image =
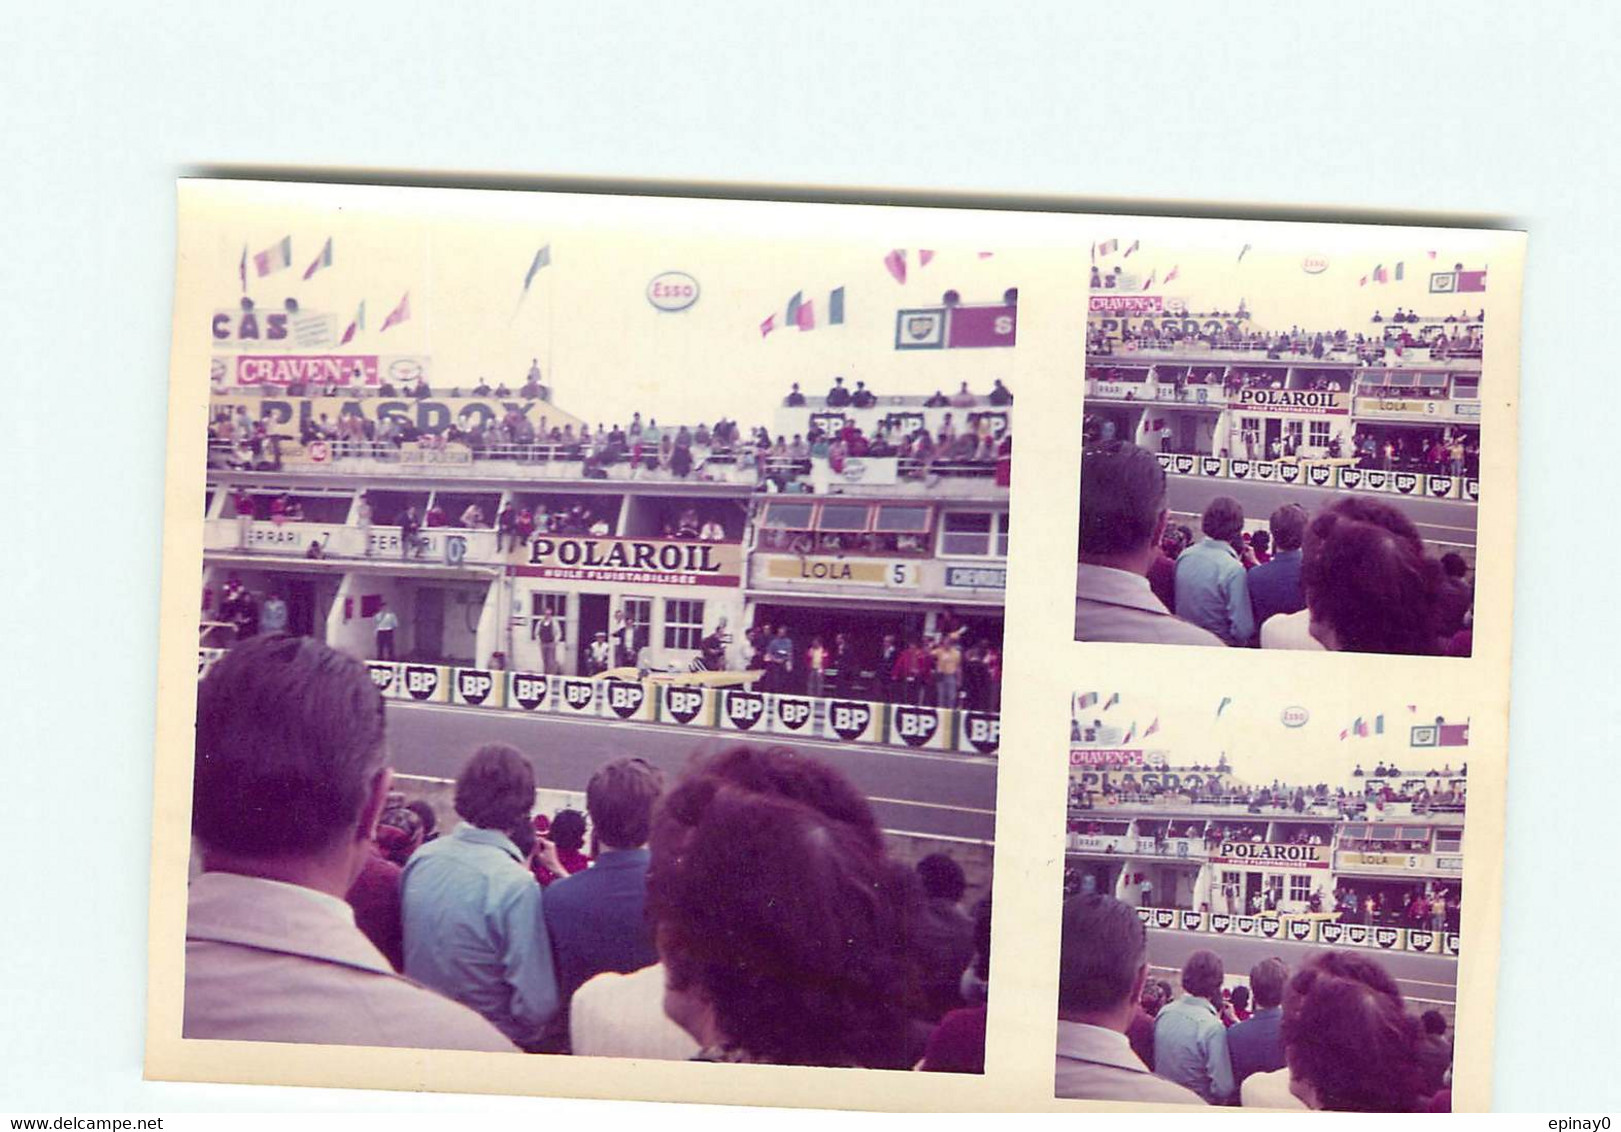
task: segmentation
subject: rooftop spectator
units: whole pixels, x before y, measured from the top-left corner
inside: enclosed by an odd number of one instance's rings
[[[999,378],[993,382],[993,387],[987,398],[990,405],[1000,407],[1010,406],[1013,402],[1013,395]]]
[[[1202,1103],[1198,1094],[1153,1074],[1130,1047],[1126,1034],[1148,977],[1147,932],[1133,907],[1113,898],[1095,893],[1068,898],[1063,905],[1059,976],[1055,1095],[1062,1098],[1195,1105]]]
[[[844,385],[844,377],[836,376],[826,398],[826,404],[830,407],[845,407],[851,404],[851,393]]]
[[[805,399],[800,390],[799,382],[793,383],[790,392],[785,399],[785,405],[789,407],[803,407],[806,403]]]
[[[1235,545],[1243,529],[1243,510],[1237,500],[1219,495],[1206,506],[1201,524],[1205,537],[1185,550],[1176,561],[1176,615],[1207,630],[1229,645],[1246,645],[1255,631],[1244,568]]]
[[[889,860],[868,802],[839,774],[817,760],[780,751],[740,749],[696,765],[662,802],[654,819],[648,896],[660,952],[667,971],[666,1011],[703,1046],[699,1059],[868,1068],[909,1068],[921,1053],[910,1031],[917,975],[906,937],[918,897],[915,878]]]
[[[239,646],[215,662],[198,687],[192,827],[203,853],[203,871],[189,889],[183,1029],[186,1038],[509,1051],[512,1045],[478,1015],[401,977],[358,928],[345,896],[373,853],[373,831],[386,803],[389,786],[382,701],[363,664],[305,637],[265,637]]]
[[[966,380],[961,385],[959,391],[951,397],[951,405],[956,408],[971,408],[977,404],[977,398],[969,389]]]
[[[540,1049],[546,1026],[559,1005],[551,946],[543,916],[542,894],[514,837],[521,832],[526,843],[535,843],[529,815],[535,798],[534,771],[528,760],[512,746],[491,743],[474,752],[456,779],[455,807],[463,821],[449,836],[422,847],[407,864],[403,880],[406,974],[480,1012],[518,1046],[530,1051]]]
[[[851,400],[853,407],[858,408],[870,408],[874,406],[877,400],[873,393],[865,387],[864,381],[858,380]]]
[[[1075,637],[1079,640],[1207,645],[1222,643],[1213,633],[1176,618],[1153,593],[1146,576],[1159,551],[1167,522],[1165,472],[1153,454],[1120,440],[1088,448],[1082,459]]]

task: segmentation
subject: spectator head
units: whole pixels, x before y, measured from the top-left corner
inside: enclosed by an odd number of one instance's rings
[[[1060,1018],[1124,1031],[1141,995],[1147,971],[1147,932],[1133,907],[1103,894],[1091,893],[1071,897],[1064,902],[1062,916],[1058,1002]]]
[[[1206,537],[1229,543],[1238,538],[1242,531],[1244,517],[1241,504],[1235,499],[1225,496],[1218,496],[1210,501],[1202,515],[1201,528]]]
[[[574,809],[564,809],[557,812],[549,822],[549,836],[553,843],[560,851],[579,852],[585,843],[587,832],[587,823],[584,815]]]
[[[1444,1037],[1448,1029],[1448,1024],[1445,1016],[1438,1011],[1432,1009],[1424,1012],[1421,1018],[1422,1024],[1426,1034],[1437,1037]]]
[[[510,745],[496,743],[483,746],[474,752],[457,778],[454,802],[456,813],[475,827],[507,832],[527,823],[534,804],[536,787],[533,766],[523,754]]]
[[[988,895],[976,903],[973,913],[974,925],[975,957],[972,969],[982,982],[988,982],[991,940],[992,906],[992,898]]]
[[[1257,1011],[1281,1006],[1288,977],[1288,968],[1284,961],[1274,956],[1261,961],[1251,968],[1249,979]]]
[[[1254,549],[1261,552],[1265,552],[1269,549],[1271,542],[1270,536],[1266,530],[1256,530],[1250,537],[1250,542]]]
[[[648,842],[654,805],[663,791],[663,775],[642,758],[625,758],[611,762],[596,770],[587,787],[587,808],[597,843],[605,849],[625,849],[642,847]]]
[[[388,808],[382,815],[377,829],[376,840],[379,848],[387,859],[398,865],[404,865],[414,851],[423,843],[424,833],[421,820],[417,813],[403,805]]]
[[[1117,440],[1090,447],[1083,453],[1080,492],[1079,561],[1131,569],[1145,573],[1166,525],[1166,475],[1156,456],[1129,443]]]
[[[362,663],[307,637],[276,634],[247,639],[220,658],[199,685],[195,739],[192,829],[209,858],[235,863],[234,871],[251,872],[253,862],[291,862],[319,858],[330,862],[328,876],[346,887],[363,863],[388,791],[383,702]]]
[[[1326,951],[1313,956],[1291,980],[1286,991],[1281,1032],[1290,1074],[1292,1092],[1311,1108],[1341,1111],[1396,1112],[1413,1110],[1422,1089],[1422,1070],[1415,1055],[1423,1031],[1419,1021],[1406,1012],[1401,992],[1389,974],[1374,959],[1346,952]]]
[[[868,802],[839,774],[819,761],[785,751],[744,749],[696,763],[661,802],[654,816],[647,902],[667,975],[665,1012],[704,1045],[724,1045],[752,1059],[782,1064],[904,1068],[908,1062],[908,1033],[919,977],[909,938],[919,896],[914,876],[888,859]]]
[[[1302,584],[1311,616],[1311,633],[1330,650],[1425,655],[1437,652],[1441,571],[1439,564],[1427,557],[1418,531],[1399,509],[1384,501],[1362,497],[1346,497],[1329,504],[1308,526],[1304,541]]]
[[[1247,1010],[1249,1006],[1250,992],[1247,987],[1241,985],[1232,989],[1230,993],[1230,1000],[1236,1008]]]
[[[416,814],[420,821],[425,841],[435,836],[437,829],[437,815],[431,804],[424,800],[418,799],[407,802],[404,808]]]
[[[1272,513],[1269,523],[1272,538],[1277,552],[1297,550],[1301,548],[1307,523],[1309,518],[1305,508],[1298,504],[1290,503],[1280,507]]]
[[[946,853],[936,853],[927,856],[919,861],[916,868],[925,896],[931,899],[941,899],[954,904],[961,900],[966,890],[966,878],[960,865]]]
[[[1185,962],[1181,974],[1181,986],[1186,993],[1213,1001],[1220,993],[1223,985],[1224,969],[1221,958],[1212,951],[1200,950],[1192,953]]]
[[[1441,557],[1441,565],[1447,577],[1461,580],[1467,575],[1468,567],[1466,560],[1460,555],[1454,552],[1448,552]]]

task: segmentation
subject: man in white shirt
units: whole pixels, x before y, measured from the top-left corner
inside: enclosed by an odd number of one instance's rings
[[[1204,1103],[1196,1093],[1154,1075],[1133,1051],[1126,1035],[1148,974],[1146,930],[1133,907],[1111,897],[1094,893],[1071,897],[1063,906],[1059,980],[1059,1014],[1054,1095],[1060,1098],[1196,1105]]]
[[[373,837],[389,791],[382,701],[364,665],[307,637],[259,637],[237,646],[215,663],[198,689],[192,825],[204,867],[189,889],[182,1035],[186,1038],[516,1052],[512,1044],[479,1015],[396,974],[388,960],[359,930],[345,895],[374,850]]]
[[[655,964],[628,974],[605,972],[590,979],[572,995],[570,1014],[570,1049],[575,1056],[621,1057],[654,1060],[691,1060],[701,1050],[697,1042],[665,1013],[666,973],[662,964]]]
[[[1148,571],[1158,555],[1168,517],[1165,472],[1154,455],[1124,441],[1111,441],[1088,449],[1083,455],[1080,494],[1080,521],[1075,620],[1075,640],[1221,646],[1220,637],[1174,616],[1155,595],[1148,582]]]

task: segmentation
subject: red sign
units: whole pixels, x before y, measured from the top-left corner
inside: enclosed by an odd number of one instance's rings
[[[264,385],[287,386],[300,382],[311,385],[324,386],[330,384],[342,386],[360,385],[375,386],[379,384],[378,355],[243,355],[236,358],[236,384],[240,386]]]
[[[1140,749],[1072,749],[1070,753],[1070,766],[1139,767],[1145,765],[1144,752]]]
[[[951,309],[948,325],[947,348],[1011,347],[1015,345],[1016,335],[1017,307],[1001,306],[956,307]]]
[[[1166,309],[1163,296],[1155,295],[1143,295],[1131,296],[1118,295],[1114,296],[1092,296],[1089,300],[1089,312],[1096,313],[1141,314],[1158,314]]]

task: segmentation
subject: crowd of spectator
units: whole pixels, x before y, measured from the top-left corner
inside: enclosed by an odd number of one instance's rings
[[[1112,897],[1091,893],[1068,898],[1063,905],[1055,1085],[1059,1097],[1115,1101],[1376,1112],[1450,1112],[1452,1045],[1445,1016],[1433,1010],[1417,1015],[1410,1010],[1398,984],[1376,957],[1330,949],[1308,955],[1295,971],[1277,957],[1263,959],[1249,970],[1247,985],[1229,986],[1222,957],[1208,950],[1189,954],[1180,971],[1180,996],[1165,980],[1150,978],[1147,932],[1133,907]]]
[[[1408,929],[1457,932],[1461,919],[1462,884],[1433,880],[1421,882],[1375,882],[1342,880],[1337,884],[1333,897],[1334,910],[1342,923],[1355,923],[1370,926],[1403,927]],[[1391,849],[1366,848],[1361,851],[1410,853],[1427,851],[1422,847],[1398,846]]]
[[[1352,445],[1355,450],[1358,468],[1392,471],[1408,471],[1428,474],[1476,477],[1479,472],[1479,430],[1445,428],[1435,432],[1359,426],[1354,433]]]
[[[1324,359],[1376,366],[1413,360],[1480,359],[1483,347],[1483,320],[1452,316],[1437,320],[1392,321],[1373,334],[1342,328],[1330,331],[1310,331],[1294,325],[1287,331],[1270,332],[1242,326],[1245,315],[1228,316],[1214,313],[1206,315],[1171,316],[1140,319],[1135,325],[1128,319],[1119,319],[1116,327],[1107,330],[1096,318],[1088,323],[1087,357],[1107,357],[1139,350],[1167,350],[1198,344],[1211,350],[1240,351],[1263,354],[1268,360]],[[1428,351],[1424,358],[1408,357],[1415,350]]]
[[[746,667],[764,672],[758,687],[767,692],[862,698],[881,702],[998,712],[1003,658],[999,639],[963,623],[949,609],[939,613],[935,633],[860,635],[833,628],[823,632],[760,624],[745,634]]]
[[[1217,496],[1201,515],[1202,539],[1168,521],[1165,472],[1154,454],[1120,440],[1088,447],[1082,461],[1076,621],[1076,639],[1426,655],[1469,656],[1472,645],[1473,592],[1467,562],[1457,554],[1432,557],[1412,522],[1395,504],[1366,496],[1338,497],[1311,515],[1299,504],[1286,504],[1271,514],[1268,532],[1245,532],[1243,507],[1233,497]]]
[[[218,660],[199,685],[192,822],[202,868],[189,887],[183,1035],[192,1038],[970,1072],[983,1072],[990,915],[988,899],[965,911],[966,876],[952,857],[935,853],[909,869],[894,858],[866,799],[825,762],[789,751],[742,748],[694,761],[671,786],[648,761],[621,757],[598,768],[586,789],[586,815],[570,809],[537,820],[535,763],[515,747],[494,743],[475,750],[455,779],[456,827],[440,834],[435,809],[391,791],[383,703],[363,664],[307,638],[264,635]]]

